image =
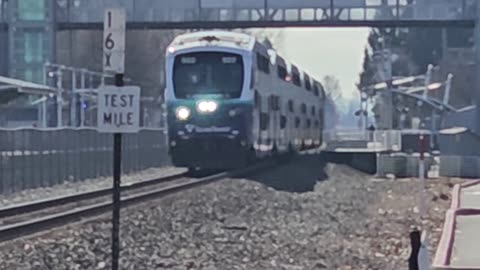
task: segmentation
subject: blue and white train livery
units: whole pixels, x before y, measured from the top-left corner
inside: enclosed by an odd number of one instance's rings
[[[292,152],[317,147],[322,143],[323,116],[325,97],[322,85],[296,66],[289,63],[274,51],[268,49],[253,37],[245,34],[221,31],[206,31],[186,34],[178,36],[167,49],[166,66],[167,86],[165,96],[169,137],[169,150],[174,165],[183,167],[209,169],[222,169],[233,168],[245,165],[249,160],[288,151]]]

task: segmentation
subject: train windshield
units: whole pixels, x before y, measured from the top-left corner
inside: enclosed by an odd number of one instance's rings
[[[237,54],[214,52],[201,52],[199,53],[192,53],[179,55],[175,59],[173,74],[174,91],[177,98],[191,98],[196,95],[209,94],[220,95],[224,98],[236,98],[240,97],[243,85],[244,74],[243,67],[243,61],[241,56]]]

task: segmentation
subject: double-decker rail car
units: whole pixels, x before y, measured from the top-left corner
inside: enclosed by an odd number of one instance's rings
[[[167,110],[167,122],[169,137],[169,152],[174,166],[202,169],[225,169],[243,166],[253,159],[288,152],[317,147],[322,143],[323,114],[325,97],[322,85],[295,65],[289,63],[274,51],[268,49],[253,37],[246,34],[222,31],[206,31],[186,34],[178,36],[167,49],[166,62],[166,83],[165,98]]]

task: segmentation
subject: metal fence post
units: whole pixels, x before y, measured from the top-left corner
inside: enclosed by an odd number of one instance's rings
[[[71,96],[70,111],[70,126],[73,127],[77,126],[77,92],[76,94],[77,83],[76,70],[74,69],[71,70],[72,74],[72,87],[71,92],[72,98]]]
[[[57,127],[59,127],[63,126],[63,78],[63,71],[60,67],[60,69],[58,69],[57,74],[58,78],[57,79],[57,99],[56,97],[57,103]]]
[[[84,96],[83,94],[80,94],[80,104],[81,102],[80,109],[80,127],[84,127],[85,121],[85,110],[84,105],[85,101]],[[81,74],[81,89],[83,90],[85,89],[86,81],[86,70],[82,69]]]

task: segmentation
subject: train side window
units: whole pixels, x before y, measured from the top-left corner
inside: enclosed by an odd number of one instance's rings
[[[294,74],[293,72],[293,83],[298,86],[302,86],[301,85],[300,75],[299,74],[295,72]]]
[[[277,96],[272,95],[269,100],[270,106],[270,110],[275,111],[279,111],[280,109],[280,98]]]
[[[296,117],[295,120],[295,128],[299,128],[300,126],[300,124],[301,122],[299,117]]]
[[[292,65],[291,71],[292,77],[292,81],[294,85],[301,87],[300,71],[299,70],[295,65]]]
[[[305,81],[305,86],[308,91],[312,90],[311,89],[311,84],[309,80]]]
[[[278,77],[282,79],[282,80],[286,80],[288,73],[287,74],[287,69],[285,67],[281,66],[277,66],[277,73]]]
[[[288,108],[289,112],[294,112],[294,104],[292,100],[289,100],[288,103]]]
[[[322,100],[326,99],[325,98],[325,96],[324,92],[325,94],[324,90],[325,91],[322,85],[320,85],[319,90],[319,95]]]
[[[305,104],[301,104],[301,112],[302,114],[306,114],[307,108]]]
[[[260,129],[263,130],[267,130],[269,123],[269,115],[266,113],[261,113],[260,116]]]
[[[283,115],[282,114],[280,121],[280,127],[281,129],[285,129],[287,124],[287,117]]]
[[[259,53],[257,53],[257,65],[258,69],[265,73],[269,74],[270,72],[270,62],[268,58]]]
[[[306,74],[304,74],[305,87],[309,92],[311,89],[311,84],[310,77]]]
[[[259,109],[261,108],[261,97],[259,93],[257,92],[259,91],[255,91],[254,97],[255,107]]]
[[[316,115],[316,110],[314,106],[312,106],[311,109],[311,115],[314,116]]]

